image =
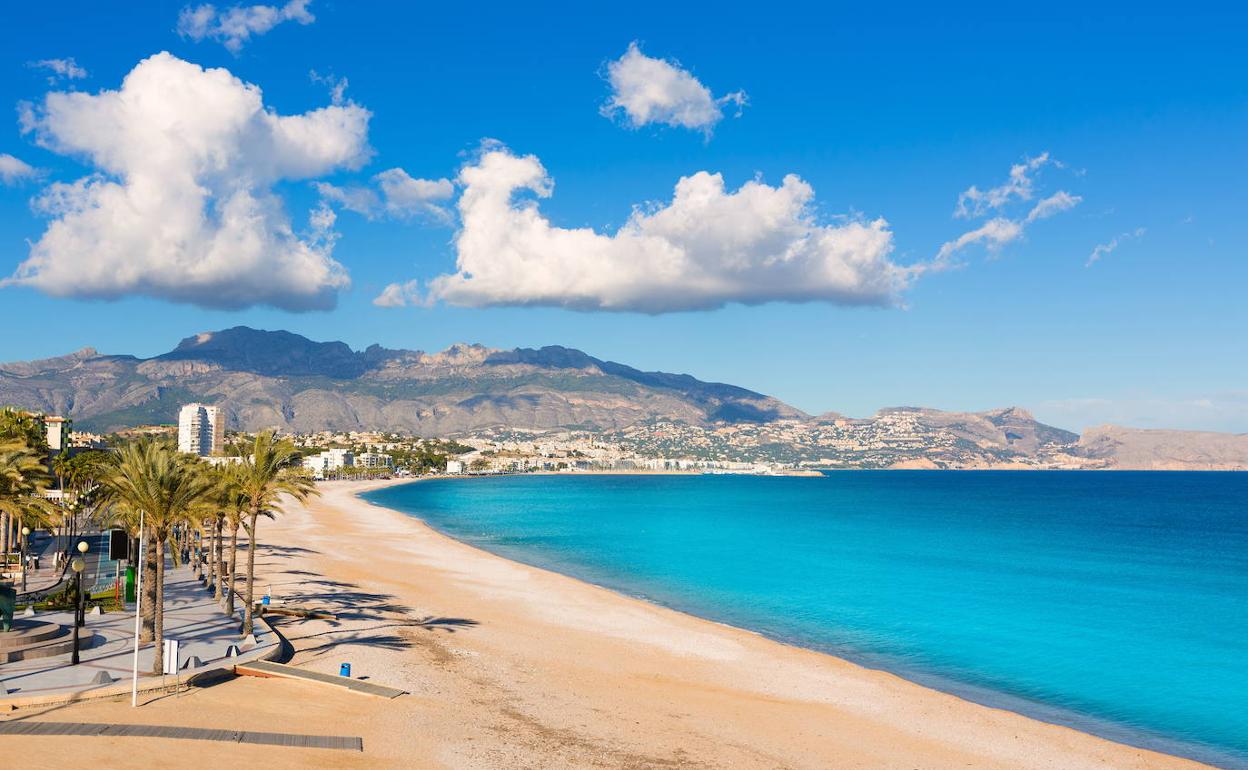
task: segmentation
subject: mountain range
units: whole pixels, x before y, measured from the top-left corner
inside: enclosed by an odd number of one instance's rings
[[[341,342],[316,342],[289,332],[234,328],[187,337],[173,351],[147,359],[126,355],[106,355],[89,348],[65,356],[28,362],[0,364],[0,403],[72,416],[79,429],[105,432],[131,426],[175,421],[180,404],[195,400],[224,405],[231,428],[250,430],[273,427],[294,431],[383,429],[429,435],[444,435],[493,427],[614,429],[649,419],[672,419],[701,425],[806,416],[774,398],[732,385],[703,382],[691,376],[642,371],[562,347],[501,350],[459,343],[439,353],[371,347],[357,352]]]
[[[151,358],[102,354],[90,348],[56,358],[0,364],[0,403],[70,416],[79,430],[106,432],[139,425],[175,422],[179,406],[192,400],[223,405],[231,428],[249,431],[272,427],[299,432],[326,430],[385,430],[441,437],[489,429],[576,429],[615,431],[649,421],[667,421],[705,428],[783,422],[828,424],[845,419],[833,414],[811,416],[772,397],[730,384],[705,382],[686,374],[647,372],[560,346],[503,350],[461,343],[437,353],[372,346],[358,352],[341,342],[317,342],[287,331],[265,331],[239,327],[189,336],[171,351]],[[1147,431],[1106,425],[1079,435],[1037,422],[1030,414],[1016,407],[980,413],[955,413],[908,407],[882,411],[872,419],[888,421],[909,413],[919,429],[950,437],[954,443],[1021,458],[1060,452],[1107,467],[1248,469],[1248,436],[1178,431]]]

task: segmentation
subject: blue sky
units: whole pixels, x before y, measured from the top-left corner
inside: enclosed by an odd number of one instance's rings
[[[155,355],[195,332],[243,324],[347,342],[435,350],[461,340],[501,347],[561,344],[647,369],[685,372],[770,393],[808,411],[861,415],[902,403],[966,411],[1020,404],[1047,421],[1076,430],[1102,422],[1248,432],[1248,224],[1248,51],[1248,14],[1232,6],[1184,5],[1184,12],[1055,4],[1024,11],[993,4],[944,7],[718,4],[713,12],[665,4],[620,6],[378,6],[313,0],[265,30],[234,41],[218,26],[225,4],[197,30],[180,21],[181,3],[37,5],[8,10],[0,37],[0,101],[14,108],[0,128],[0,152],[29,165],[0,180],[0,274],[12,276],[42,242],[50,261],[37,278],[0,288],[0,361],[44,357],[90,345],[105,351]],[[91,177],[125,183],[109,153],[137,152],[127,163],[150,164],[163,151],[143,136],[144,116],[118,129],[85,107],[60,109],[51,92],[115,92],[142,61],[164,50],[164,76],[194,78],[216,67],[261,90],[265,114],[296,116],[336,106],[335,146],[301,147],[279,172],[250,137],[224,140],[225,170],[212,178],[205,217],[237,178],[252,178],[266,227],[289,220],[291,259],[333,260],[350,279],[323,278],[314,298],[302,290],[302,261],[271,269],[263,245],[249,268],[222,260],[202,290],[181,291],[142,275],[112,281],[134,265],[128,254],[185,212],[162,200],[114,246],[115,212],[73,238],[49,239],[51,225],[73,215],[48,203],[49,187]],[[611,68],[636,40],[640,53],[694,79],[715,98],[744,90],[746,104],[721,103],[722,119],[708,126],[639,122],[627,109],[601,114],[614,88]],[[829,252],[803,251],[791,274],[778,274],[767,245],[846,237],[886,219],[887,252],[858,247],[872,291],[818,278]],[[463,169],[490,170],[489,158],[554,183],[548,197],[520,189],[500,217],[482,208],[480,233],[465,221]],[[665,235],[677,181],[721,173],[723,227]],[[801,212],[762,234],[742,275],[716,261],[733,226],[769,221],[758,209],[797,196]],[[1028,190],[978,217],[955,217],[960,193],[1003,188],[1014,165],[1049,157],[1027,174]],[[431,198],[392,214],[375,175],[394,168],[437,187]],[[522,286],[496,259],[496,245],[518,243],[534,212],[553,239],[533,241]],[[981,239],[938,261],[940,247],[996,218],[1022,224],[1022,232],[990,250]],[[713,289],[685,273],[656,278],[668,247],[708,253]],[[457,273],[457,259],[472,260],[471,278],[429,300],[430,280]],[[375,196],[368,216],[353,211],[318,182]],[[332,252],[321,252],[308,213],[334,211]],[[373,301],[392,282],[412,287],[407,307],[378,307]],[[1078,203],[1027,224],[1035,205],[1061,191]],[[737,190],[755,180],[763,202],[751,208]],[[653,217],[624,239],[634,208]],[[813,191],[807,199],[784,181],[792,173]],[[585,249],[567,229],[593,228]],[[97,268],[110,288],[79,278]],[[77,70],[39,65],[72,58]],[[1088,264],[1097,245],[1118,246]],[[335,105],[331,85],[347,80]],[[191,103],[184,120],[202,120]]]

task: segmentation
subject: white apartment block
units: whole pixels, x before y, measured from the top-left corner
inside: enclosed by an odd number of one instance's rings
[[[313,473],[315,478],[324,478],[332,472],[342,468],[355,465],[355,455],[348,449],[335,449],[331,448],[318,454],[304,458],[303,467]]]
[[[178,443],[179,451],[203,457],[219,454],[223,451],[225,426],[225,418],[222,409],[216,406],[193,403],[182,406],[179,414]]]
[[[71,423],[63,417],[47,415],[43,417],[46,442],[51,452],[58,452],[67,448],[69,444],[70,429]]]
[[[364,452],[355,457],[355,465],[359,467],[370,468],[374,468],[393,467],[393,460],[391,456],[386,454],[370,452]]]

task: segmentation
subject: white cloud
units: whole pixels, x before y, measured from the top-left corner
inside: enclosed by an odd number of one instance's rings
[[[450,213],[439,203],[452,198],[455,187],[449,179],[433,180],[414,178],[401,168],[392,168],[374,175],[373,180],[378,190],[359,185],[339,186],[321,182],[315,184],[317,190],[325,200],[365,216],[371,220],[386,216],[399,219],[407,219],[419,214],[426,215],[445,223],[451,220]]]
[[[221,11],[211,4],[183,7],[178,17],[177,32],[182,36],[198,42],[207,39],[215,39],[236,55],[251,37],[264,34],[283,22],[292,21],[305,25],[313,23],[316,19],[308,9],[311,0],[290,0],[281,6],[259,5],[244,6],[236,5]]]
[[[1087,261],[1084,267],[1089,267],[1098,261],[1103,257],[1114,251],[1124,242],[1133,239],[1137,239],[1143,236],[1147,230],[1140,226],[1133,231],[1122,233],[1112,239],[1107,243],[1096,245],[1089,256]]]
[[[990,254],[997,254],[1004,245],[1022,238],[1028,225],[1073,208],[1082,201],[1082,197],[1060,190],[1038,201],[1023,213],[1018,205],[1032,200],[1035,192],[1034,172],[1047,165],[1063,166],[1046,152],[1013,165],[1004,184],[981,191],[976,185],[960,193],[954,214],[955,218],[976,219],[992,214],[992,218],[941,246],[935,260],[924,269],[941,269],[951,266],[953,257],[965,248],[974,244],[984,244]]]
[[[38,172],[35,168],[10,154],[0,153],[0,182],[7,185],[16,184],[24,180],[37,176]]]
[[[479,158],[461,170],[458,180],[463,189],[458,206],[463,229],[456,235],[457,272],[436,277],[430,284],[430,297],[461,305],[545,305],[587,310],[635,311],[653,313],[717,308],[732,302],[747,303],[820,301],[848,305],[894,305],[913,273],[889,261],[893,240],[886,221],[850,219],[835,225],[817,224],[812,210],[813,188],[795,175],[786,176],[779,188],[751,180],[735,191],[726,191],[721,175],[701,172],[680,179],[670,204],[636,209],[621,228],[608,236],[590,228],[568,229],[555,226],[542,214],[536,201],[515,201],[516,193],[526,190],[542,198],[552,195],[553,182],[536,156],[516,156],[502,146],[487,144]]]
[[[72,80],[85,78],[89,75],[86,70],[78,65],[73,57],[59,59],[48,59],[32,62],[28,66],[47,70],[51,73],[47,79],[49,84],[54,84],[62,79]]]
[[[309,77],[312,82],[324,85],[329,88],[332,103],[336,105],[342,104],[346,101],[345,97],[345,93],[349,83],[348,78],[335,76],[331,74],[325,75],[321,75],[315,70],[309,70]]]
[[[1046,152],[1034,158],[1026,158],[1023,163],[1012,165],[1006,183],[984,191],[973,185],[959,195],[955,216],[959,218],[974,218],[982,216],[993,210],[999,210],[1015,198],[1025,201],[1031,199],[1033,190],[1033,181],[1031,174],[1050,162],[1050,154]]]
[[[623,116],[629,126],[636,128],[655,123],[710,132],[716,123],[723,118],[723,107],[734,103],[739,111],[746,103],[745,91],[737,91],[718,98],[689,72],[674,62],[645,56],[634,41],[621,58],[607,63],[607,78],[612,90],[608,100],[600,110],[605,117]]]
[[[377,174],[374,178],[381,187],[387,212],[395,216],[404,217],[421,212],[444,215],[445,211],[432,202],[447,200],[454,194],[453,184],[447,179],[432,180],[413,178],[401,168],[393,168]]]
[[[392,283],[386,286],[383,290],[372,302],[375,306],[388,308],[401,307],[422,303],[420,292],[419,282],[414,280],[403,283]]]
[[[937,262],[941,263],[947,260],[955,253],[972,244],[984,242],[990,252],[996,253],[1002,246],[1019,238],[1023,232],[1023,227],[1020,223],[1004,218],[999,217],[988,221],[978,228],[964,233],[956,239],[942,245],[937,256]]]
[[[138,63],[116,91],[49,93],[41,106],[30,108],[23,122],[43,147],[88,160],[98,172],[71,183],[53,183],[34,201],[35,209],[54,218],[7,284],[28,285],[55,296],[109,299],[138,294],[208,307],[233,308],[264,304],[295,311],[333,307],[337,292],[350,284],[345,269],[333,259],[333,212],[327,208],[315,210],[302,237],[292,227],[282,198],[271,190],[277,181],[313,178],[340,168],[357,168],[368,159],[367,129],[371,113],[357,105],[331,106],[296,115],[280,115],[264,106],[260,88],[240,81],[224,69],[204,69],[163,52]]]
[[[1082,201],[1081,196],[1072,195],[1063,190],[1058,192],[1038,202],[1027,215],[1025,222],[1029,223],[1049,217],[1072,208]]]

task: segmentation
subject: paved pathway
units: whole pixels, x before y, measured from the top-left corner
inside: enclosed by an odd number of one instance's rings
[[[203,728],[150,725],[16,721],[0,724],[0,735],[91,736],[113,737],[122,736],[204,740],[297,747],[363,751],[362,738],[350,736],[328,736]]]
[[[29,594],[37,600],[59,589],[62,582],[72,577],[72,572],[66,567],[56,567],[55,553],[66,546],[67,538],[52,536],[43,531],[32,534],[28,553],[40,555],[40,567],[27,575],[26,588],[22,593],[20,583],[16,586],[19,591],[18,603],[25,601]],[[117,562],[107,560],[108,539],[106,533],[97,532],[76,536],[72,541],[74,547],[80,540],[89,543],[83,581],[88,589],[113,582],[117,573]]]
[[[95,635],[97,644],[81,652],[81,665],[69,665],[70,654],[0,664],[0,682],[8,692],[0,694],[0,705],[47,700],[87,693],[128,689],[131,675],[134,623],[133,605],[128,605],[126,612],[87,616],[85,627],[79,633]],[[276,653],[280,640],[263,621],[257,620],[255,627],[256,647],[242,650],[237,658],[228,657],[229,647],[242,644],[239,634],[242,617],[241,605],[233,617],[227,617],[187,567],[166,571],[164,622],[164,637],[180,640],[180,664],[196,656],[202,663],[200,667],[182,670],[178,678],[215,668],[232,667],[234,663],[266,658]],[[161,677],[148,675],[153,663],[153,645],[141,647],[139,658],[140,688],[176,683],[175,676]],[[72,612],[38,613],[36,619],[55,622],[71,627]],[[102,671],[112,680],[108,683],[95,683]]]

